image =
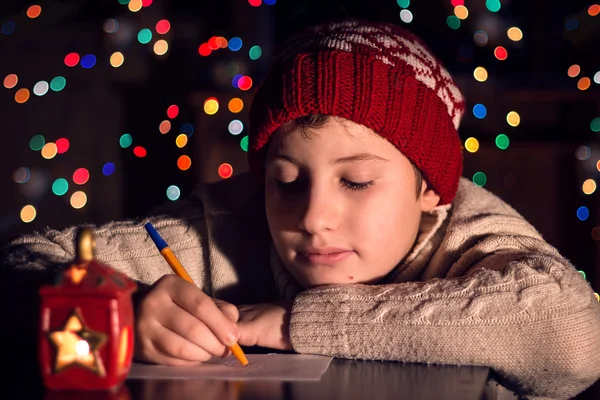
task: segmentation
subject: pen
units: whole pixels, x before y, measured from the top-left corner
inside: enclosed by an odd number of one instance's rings
[[[160,252],[174,272],[178,276],[193,284],[195,284],[185,269],[168,246],[166,242],[151,223],[149,222],[144,225],[146,230]],[[235,358],[244,366],[248,365],[248,360],[240,346],[236,343],[232,344],[234,345],[228,346]]]

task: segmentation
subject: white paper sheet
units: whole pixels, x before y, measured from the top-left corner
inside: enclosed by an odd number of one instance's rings
[[[331,357],[312,355],[290,354],[247,354],[249,365],[244,367],[232,356],[225,358],[219,358],[215,357],[204,363],[194,366],[168,366],[133,363],[128,379],[217,379],[240,380],[267,380],[290,381],[318,381],[328,367],[332,359]]]

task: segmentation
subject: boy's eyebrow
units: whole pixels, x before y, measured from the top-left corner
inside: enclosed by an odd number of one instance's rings
[[[334,164],[344,164],[366,162],[388,162],[389,160],[370,153],[358,153],[353,155],[332,160],[331,163]],[[278,154],[266,161],[284,160],[296,164],[300,164],[300,162],[290,156],[283,154]]]

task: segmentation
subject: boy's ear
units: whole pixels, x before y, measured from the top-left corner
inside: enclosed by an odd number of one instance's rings
[[[424,179],[422,182],[421,193],[419,200],[422,212],[429,212],[439,204],[440,196],[431,188],[427,184]]]

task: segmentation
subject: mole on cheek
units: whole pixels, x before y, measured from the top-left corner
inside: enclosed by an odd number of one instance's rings
[[[354,279],[353,276],[349,276],[349,279],[352,280]]]

